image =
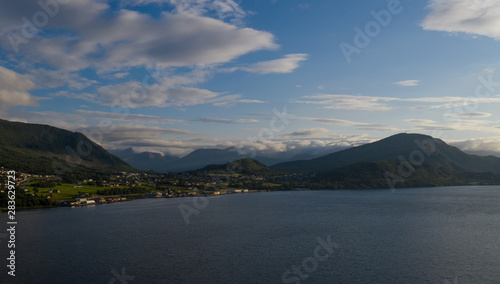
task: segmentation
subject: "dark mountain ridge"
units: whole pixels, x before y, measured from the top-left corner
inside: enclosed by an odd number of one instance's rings
[[[307,173],[330,170],[357,163],[383,161],[392,161],[407,162],[418,165],[425,163],[436,168],[445,168],[452,171],[461,172],[489,172],[500,173],[500,158],[492,156],[485,157],[467,154],[455,147],[447,145],[444,141],[432,137],[427,135],[402,133],[391,136],[375,142],[355,147],[310,160],[303,160],[277,164],[269,168],[279,171],[293,173]]]
[[[73,132],[46,125],[12,122],[0,119],[0,132],[2,136],[0,140],[0,165],[6,168],[32,173],[59,174],[63,172],[78,170],[93,171],[97,170],[102,171],[137,171],[125,162],[114,156],[79,132]]]

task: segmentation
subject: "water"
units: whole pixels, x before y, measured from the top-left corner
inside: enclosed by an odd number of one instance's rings
[[[61,208],[18,212],[16,263],[16,277],[7,277],[5,268],[0,276],[0,283],[284,283],[354,283],[500,283],[500,187],[460,187],[383,190],[285,192],[238,194],[208,198],[208,205],[193,198],[153,199],[78,208]],[[314,260],[318,239],[327,240],[329,235],[336,245],[325,261]],[[187,225],[179,209],[181,203],[194,209],[200,208],[198,215],[192,214]],[[1,266],[5,267],[7,254],[5,239],[0,238]],[[304,279],[294,273],[282,275],[295,265]],[[2,231],[5,232],[5,222],[1,221]],[[317,250],[324,257],[326,250]],[[2,213],[2,220],[6,220],[6,214]]]

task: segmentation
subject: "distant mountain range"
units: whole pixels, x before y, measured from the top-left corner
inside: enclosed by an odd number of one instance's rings
[[[136,153],[130,148],[123,150],[110,150],[110,152],[136,168],[144,170],[154,170],[160,172],[178,172],[201,169],[206,166],[214,164],[224,164],[231,161],[249,158],[253,158],[268,166],[280,163],[302,159],[312,159],[320,156],[347,148],[345,147],[336,146],[323,149],[320,151],[309,151],[305,150],[301,152],[291,153],[284,152],[271,155],[258,154],[254,156],[247,154],[240,153],[236,148],[232,147],[224,149],[198,149],[181,158],[174,156],[150,152],[146,152]]]
[[[138,171],[120,159],[112,155],[100,146],[94,143],[81,133],[69,131],[46,125],[31,124],[16,122],[12,122],[0,119],[0,132],[1,136],[0,143],[0,165],[5,169],[42,174],[60,174],[75,171],[127,171],[131,172]]]

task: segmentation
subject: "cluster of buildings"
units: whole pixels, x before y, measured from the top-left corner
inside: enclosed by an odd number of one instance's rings
[[[108,197],[106,198],[77,198],[72,201],[65,201],[61,202],[60,206],[79,206],[90,205],[99,204],[112,203],[120,201],[124,201],[128,199],[125,197]]]

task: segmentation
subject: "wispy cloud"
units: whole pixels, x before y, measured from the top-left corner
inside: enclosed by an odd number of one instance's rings
[[[98,111],[78,110],[77,109],[76,113],[86,116],[90,117],[93,119],[107,118],[111,120],[118,121],[124,121],[128,120],[133,121],[143,121],[152,123],[157,124],[170,124],[182,122],[185,120],[165,118],[158,116],[138,114],[132,114],[114,113]]]
[[[387,125],[376,124],[370,123],[358,122],[340,119],[328,118],[301,117],[296,117],[294,118],[299,119],[306,120],[325,124],[336,125],[347,126],[356,128],[360,130],[383,131],[389,131],[391,132],[400,131],[400,129],[396,127]]]
[[[97,142],[104,146],[125,147],[131,147],[132,145],[135,147],[146,146],[150,147],[171,146],[171,141],[175,139],[179,136],[188,136],[199,135],[200,133],[190,131],[181,129],[167,129],[159,127],[153,127],[142,125],[116,125],[109,133],[105,133],[102,140]],[[101,133],[102,129],[98,126],[88,126],[80,129],[75,129],[78,131],[83,131],[90,133],[96,132]]]
[[[233,72],[239,70],[255,73],[261,74],[280,73],[290,73],[299,67],[301,62],[307,60],[308,56],[307,54],[288,54],[282,58],[266,61],[259,62],[246,67],[236,67],[223,69],[222,71],[229,72]]]
[[[404,101],[411,102],[419,102],[428,104],[432,105],[427,105],[413,106],[411,110],[420,111],[424,110],[443,109],[449,109],[457,107],[464,107],[473,105],[484,104],[500,103],[500,96],[493,96],[488,98],[466,97],[432,97],[412,98],[404,99]]]
[[[412,125],[412,131],[428,132],[431,131],[469,131],[487,133],[500,133],[500,129],[498,126],[498,121],[481,120],[477,119],[470,119],[475,117],[470,117],[464,116],[469,119],[462,120],[463,117],[457,114],[454,119],[446,123],[439,123],[435,121],[426,119],[408,119],[404,121]]]
[[[326,109],[333,109],[356,110],[379,111],[387,111],[392,109],[386,102],[401,100],[397,98],[385,97],[375,97],[356,95],[334,94],[318,94],[316,95],[311,95],[302,97],[307,100],[300,100],[294,101],[295,103],[310,104],[320,105]]]
[[[123,0],[123,2],[129,5],[145,5],[154,3],[159,4],[167,3],[175,7],[176,12],[181,13],[185,13],[197,15],[205,15],[213,12],[218,18],[223,19],[229,18],[238,19],[244,18],[246,16],[246,12],[239,6],[238,1],[230,0],[202,0],[204,1],[196,0]]]
[[[443,97],[431,97],[409,98],[385,97],[354,95],[338,94],[318,94],[312,95],[304,96],[302,100],[291,101],[295,103],[318,105],[322,108],[329,109],[355,110],[364,111],[388,111],[393,109],[392,103],[412,103],[411,109],[415,111],[419,111],[437,109],[447,109],[461,106],[465,106],[479,104],[483,104],[500,103],[500,96],[494,96],[487,98],[465,97],[453,97],[449,96]],[[423,105],[415,105],[414,103],[422,103]]]
[[[444,31],[452,33],[463,32],[469,34],[486,36],[491,38],[500,39],[500,0],[473,1],[467,0],[431,0],[428,6],[430,12],[421,24],[424,30]]]
[[[254,103],[261,104],[265,103],[264,101],[258,100],[242,99],[241,99],[236,102],[248,104]]]
[[[304,129],[298,130],[287,135],[292,136],[311,136],[324,134],[329,132],[327,129],[323,128],[313,128],[309,129]]]
[[[409,87],[418,86],[420,82],[420,80],[404,80],[406,81],[402,81],[394,82],[393,84],[405,87]]]
[[[259,121],[258,120],[250,119],[229,119],[221,118],[205,117],[201,117],[200,116],[199,121],[204,122],[215,123],[234,124],[244,124],[259,123]]]
[[[113,74],[113,77],[118,78],[123,78],[128,76],[129,74],[129,72],[121,72]]]
[[[451,117],[470,118],[484,118],[491,117],[492,115],[491,113],[477,112],[468,112],[466,113],[450,113],[446,114],[446,116]]]
[[[406,119],[405,122],[413,124],[432,124],[436,123],[435,121],[426,119]]]

